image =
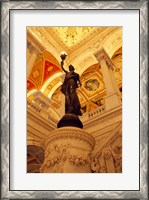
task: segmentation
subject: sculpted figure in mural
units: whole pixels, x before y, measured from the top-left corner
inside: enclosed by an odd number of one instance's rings
[[[61,90],[62,92],[65,96],[65,112],[66,114],[69,113],[77,115],[82,115],[80,108],[81,110],[81,108],[78,96],[77,95],[76,89],[80,86],[78,85],[82,86],[81,85],[79,74],[78,75],[75,71],[74,73],[75,68],[71,65],[69,65],[69,71],[65,70],[64,67],[64,61],[66,57],[66,54],[61,54],[61,59],[62,59],[61,63],[61,67],[62,69],[65,73],[65,77]]]

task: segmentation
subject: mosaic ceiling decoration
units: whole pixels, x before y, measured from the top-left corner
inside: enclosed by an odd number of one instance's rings
[[[99,87],[100,84],[98,80],[96,79],[90,79],[84,83],[84,86],[86,90],[91,91],[96,91]]]
[[[41,88],[48,78],[52,77],[54,74],[61,71],[61,69],[58,62],[54,57],[53,55],[46,51],[44,51],[36,60],[34,64],[33,68],[29,77],[27,81],[27,89],[28,91],[32,89],[41,89]]]
[[[94,28],[92,27],[59,27],[55,28],[52,29],[55,29],[56,34],[58,35],[65,44],[66,46],[70,47],[74,45],[80,41],[91,32]]]

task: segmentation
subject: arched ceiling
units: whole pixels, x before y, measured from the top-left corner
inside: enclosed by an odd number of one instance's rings
[[[60,65],[54,56],[49,52],[45,50],[37,58],[34,64],[31,72],[28,79],[27,84],[27,89],[28,91],[32,89],[38,89],[38,90],[42,88],[42,87],[49,78],[53,76],[59,72],[62,72]]]
[[[60,88],[64,78],[64,74],[61,69],[60,64],[60,52],[65,50],[68,54],[65,64],[66,70],[70,62],[74,65],[77,73],[79,73],[81,77],[82,87],[78,89],[78,93],[81,104],[84,111],[89,111],[94,108],[104,103],[103,97],[104,97],[106,93],[102,76],[98,63],[93,54],[95,52],[99,49],[103,47],[106,51],[111,59],[114,65],[114,75],[119,88],[122,87],[122,27],[27,27],[28,34],[38,42],[38,46],[42,47],[43,51],[38,55],[31,72],[27,81],[27,89],[29,95],[28,96],[29,100],[34,98],[34,92],[31,91],[39,91],[51,99],[60,102]]]

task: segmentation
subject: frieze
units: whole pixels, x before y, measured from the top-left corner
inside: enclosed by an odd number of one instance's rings
[[[58,139],[64,139],[69,138],[73,139],[74,137],[74,139],[83,140],[88,143],[91,147],[91,149],[93,149],[95,145],[95,141],[93,137],[86,132],[81,130],[76,130],[78,129],[73,130],[72,128],[66,129],[68,128],[59,128],[58,130],[54,131],[53,130],[53,134],[52,132],[49,138],[49,135],[46,137],[44,141],[45,141],[45,147],[48,146],[49,143],[54,141]]]
[[[92,159],[91,164],[91,169],[93,173],[99,173],[101,168],[99,161],[97,157],[96,157]]]
[[[71,153],[71,145],[69,144],[64,144],[66,145],[60,144],[62,145],[58,145],[55,143],[51,145],[47,148],[47,149],[45,153],[45,157],[44,162],[41,167],[40,170],[40,172],[46,172],[44,171],[53,172],[63,172],[66,164],[67,168],[69,166],[79,167],[87,165],[90,165],[90,154],[86,153],[82,154],[78,153],[81,151],[76,151],[75,155],[74,153]]]
[[[80,156],[76,155],[69,155],[68,160],[70,164],[78,166],[83,166],[87,164],[88,163],[90,163],[90,159],[86,157],[79,155]]]
[[[114,172],[119,173],[123,172],[122,171],[122,149],[121,140],[119,140],[119,137],[116,137],[114,141],[112,141],[112,142],[108,147],[103,149],[101,153],[94,157],[92,157],[91,164],[91,168],[93,173],[108,173],[108,168],[110,167],[108,163],[110,162],[112,164],[113,162]],[[110,160],[109,161],[109,162],[106,161]]]

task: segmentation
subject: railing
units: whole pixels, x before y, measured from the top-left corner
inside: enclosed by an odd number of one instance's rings
[[[44,109],[40,106],[35,103],[31,102],[32,101],[27,101],[28,108],[32,109],[33,111],[38,113],[42,116],[47,119],[49,119],[55,123],[57,123],[57,120],[52,117],[48,111]]]
[[[106,111],[105,106],[106,105],[103,105],[87,113],[84,113],[80,118],[82,122],[84,122],[90,119],[95,117],[96,116],[97,116]]]
[[[27,101],[28,108],[30,108],[39,113],[41,112],[42,108],[36,104],[31,102],[32,101]]]
[[[89,118],[93,118],[93,117],[102,113],[105,112],[105,105],[103,105],[97,108],[92,111],[89,112],[88,115]]]
[[[31,102],[32,101],[27,101],[28,108],[29,108],[38,113],[41,113],[39,114],[47,119],[49,119],[55,123],[57,123],[58,120],[52,117],[48,111],[44,109],[40,106],[35,103]],[[105,105],[103,105],[99,107],[88,113],[84,113],[83,116],[81,116],[82,121],[85,121],[89,119],[93,118],[98,115],[104,112],[105,112]]]

